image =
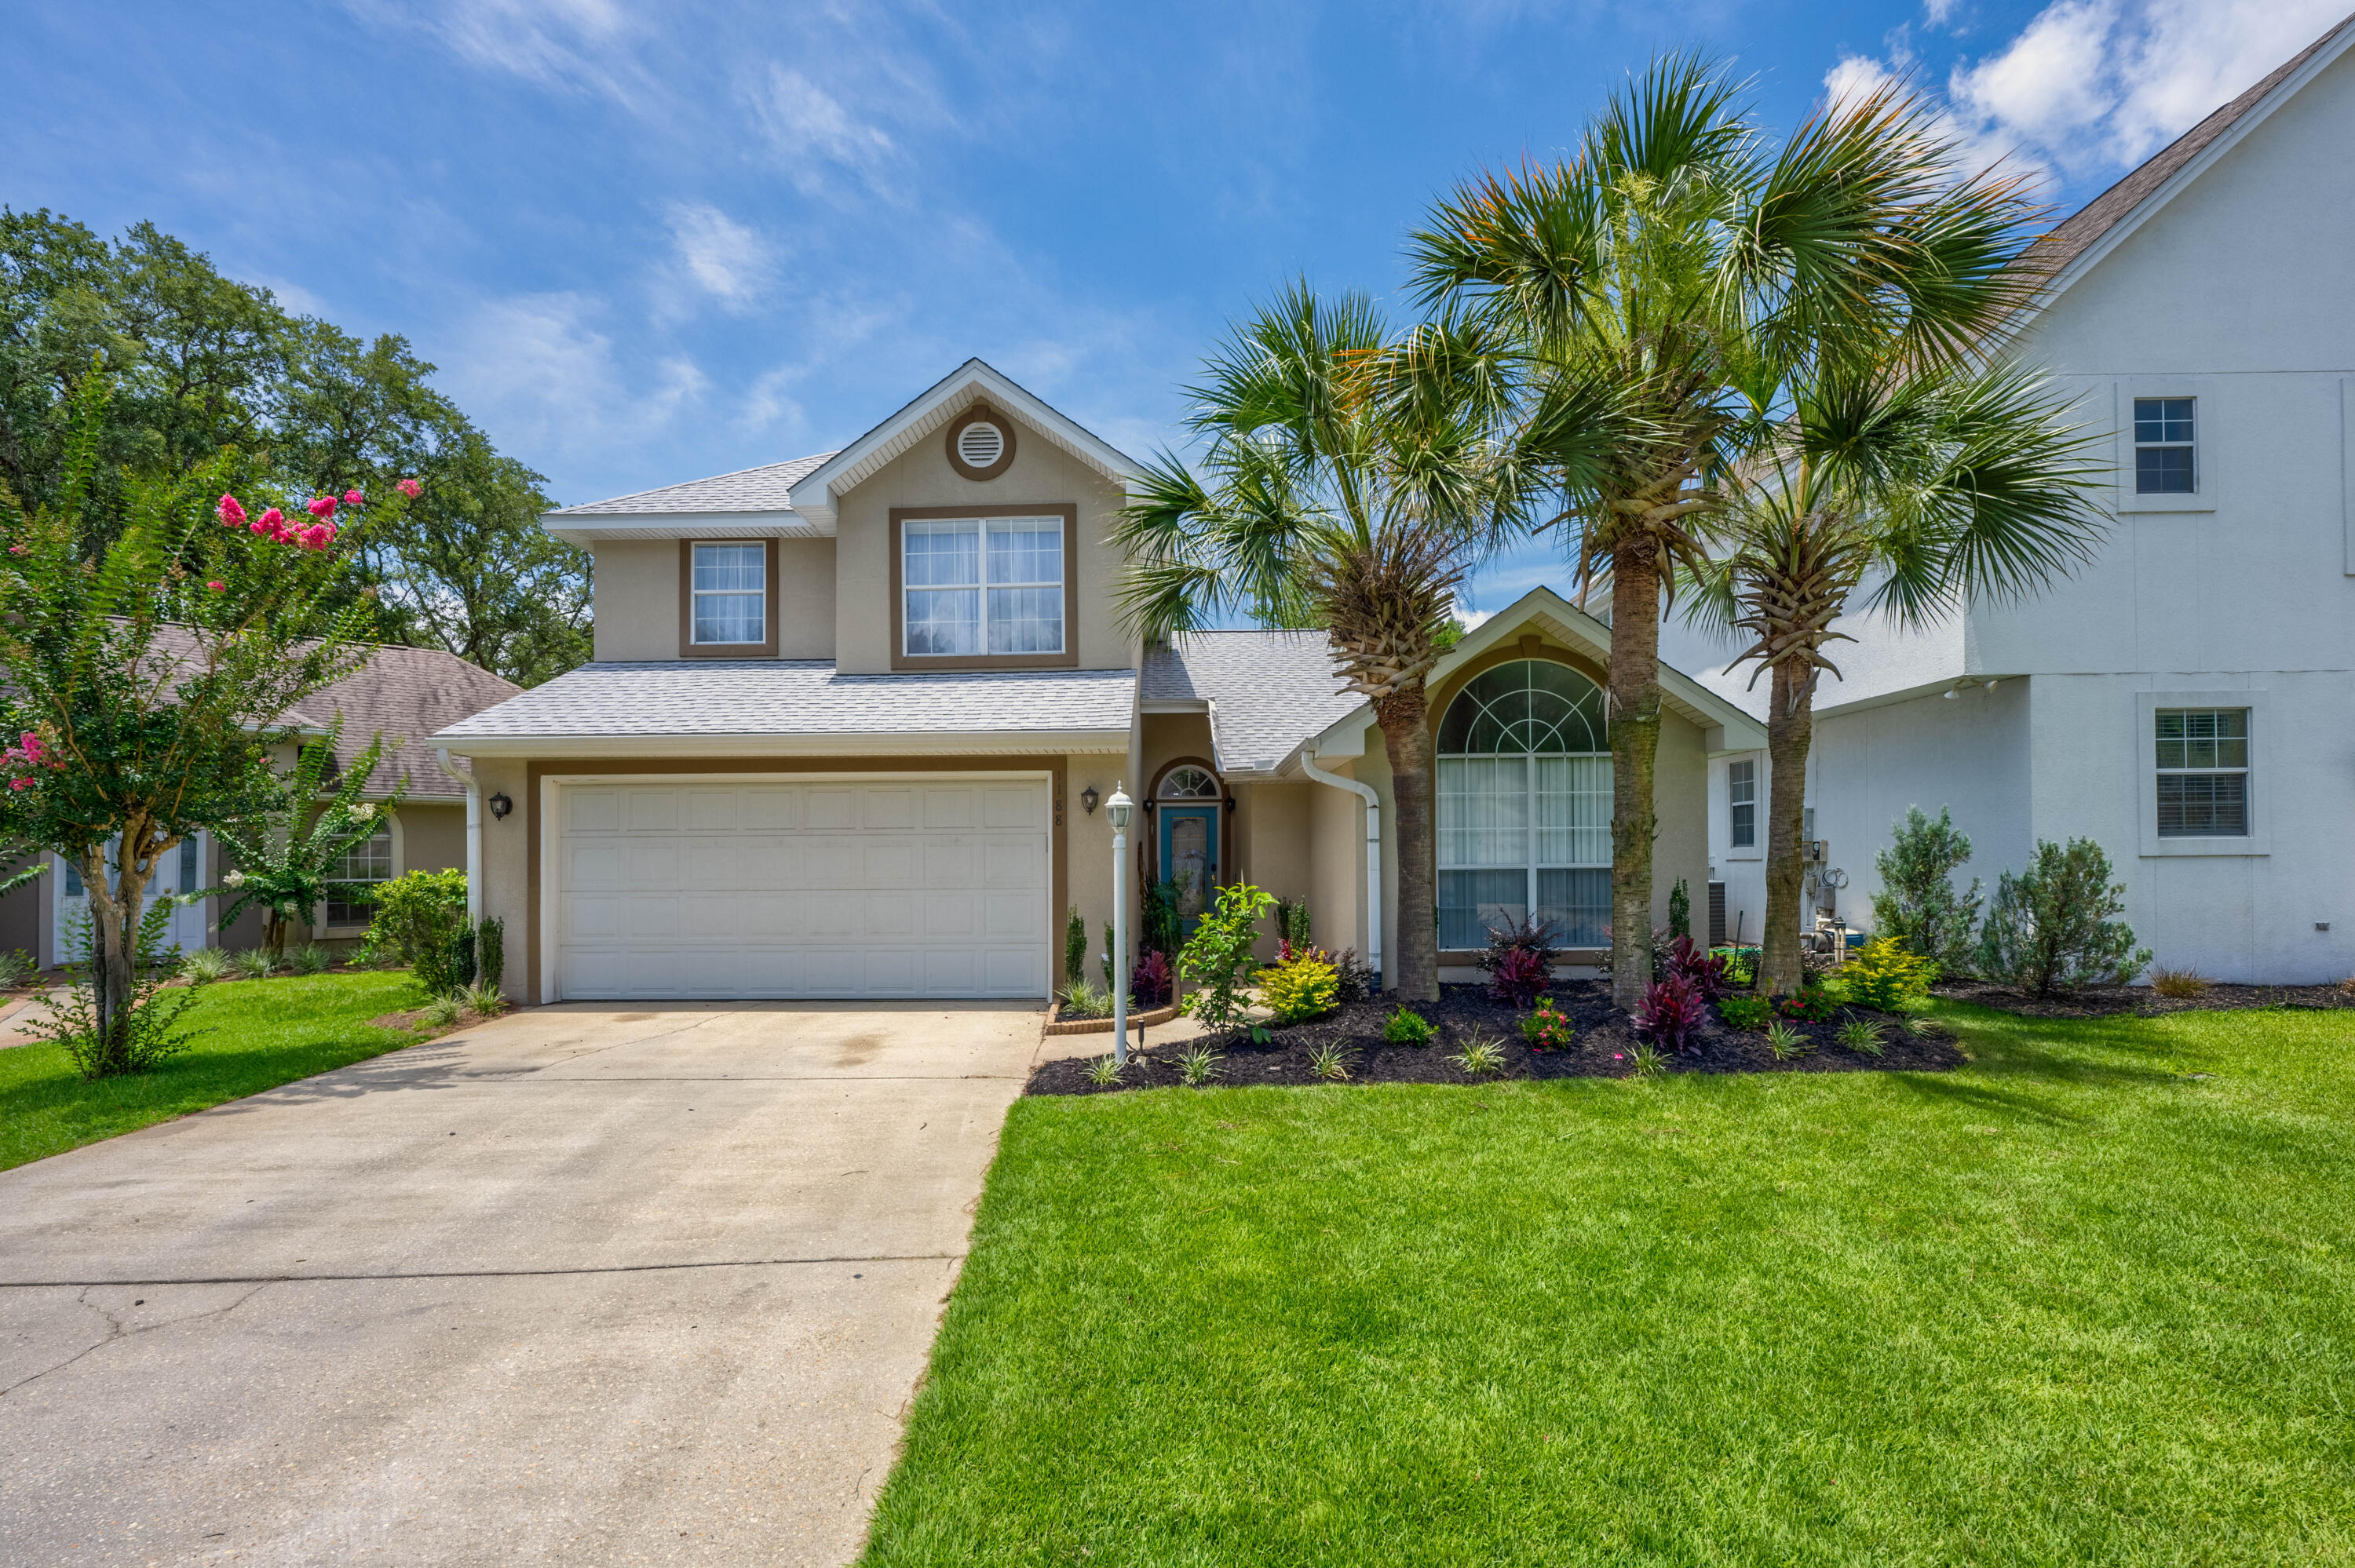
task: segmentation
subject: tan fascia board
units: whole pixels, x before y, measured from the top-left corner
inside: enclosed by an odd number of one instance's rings
[[[468,758],[538,759],[722,757],[1039,755],[1126,754],[1131,732],[1124,727],[1106,730],[956,732],[863,732],[805,736],[697,734],[689,736],[472,736],[442,734],[428,738],[428,743]]]
[[[792,487],[793,509],[828,533],[834,532],[840,497],[941,428],[975,401],[987,401],[1077,460],[1126,489],[1139,468],[1135,461],[977,357],[972,358],[830,458]]]
[[[620,539],[809,538],[831,536],[835,524],[830,515],[823,524],[793,510],[756,512],[665,513],[609,513],[580,517],[553,513],[541,515],[542,526],[552,537],[585,548],[604,541]]]
[[[1139,711],[1144,714],[1204,715],[1209,711],[1209,703],[1205,699],[1162,699],[1140,700]]]

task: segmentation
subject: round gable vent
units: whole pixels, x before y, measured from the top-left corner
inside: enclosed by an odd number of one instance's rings
[[[947,454],[954,469],[964,478],[985,481],[997,477],[1011,462],[1015,442],[1010,428],[992,410],[978,407],[953,424],[948,434]]]

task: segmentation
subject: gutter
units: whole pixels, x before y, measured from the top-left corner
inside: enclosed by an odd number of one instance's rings
[[[1379,799],[1371,786],[1325,771],[1316,765],[1309,748],[1304,747],[1298,755],[1302,768],[1310,779],[1357,794],[1366,804],[1368,964],[1379,989],[1383,972],[1380,909],[1381,899],[1380,810]]]
[[[443,747],[435,748],[436,758],[442,769],[464,787],[466,805],[465,832],[466,836],[467,915],[470,925],[478,925],[481,916],[481,874],[482,855],[481,794],[478,783],[471,773],[458,769],[453,765],[449,749]]]

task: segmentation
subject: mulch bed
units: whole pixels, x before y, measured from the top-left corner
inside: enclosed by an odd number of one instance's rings
[[[1934,992],[1943,999],[1977,1004],[2024,1016],[2062,1019],[2091,1018],[2127,1014],[2155,1016],[2188,1011],[2239,1011],[2277,1007],[2325,1010],[2355,1008],[2355,994],[2337,985],[2266,986],[2213,983],[2204,994],[2194,998],[2172,998],[2158,995],[2148,987],[2099,986],[2063,995],[2040,997],[2010,988],[1959,980],[1934,984]]]
[[[1455,1084],[1524,1079],[1632,1075],[1637,1036],[1626,1014],[1613,1006],[1604,984],[1590,981],[1557,983],[1551,994],[1557,1007],[1572,1020],[1577,1033],[1569,1047],[1549,1053],[1531,1052],[1519,1031],[1519,1014],[1474,985],[1445,985],[1437,1005],[1416,1009],[1438,1027],[1422,1046],[1392,1045],[1382,1039],[1382,1024],[1396,1004],[1390,1001],[1353,1002],[1319,1020],[1270,1031],[1269,1043],[1255,1045],[1244,1031],[1133,1050],[1124,1083],[1101,1087],[1088,1081],[1086,1057],[1062,1058],[1041,1065],[1028,1079],[1026,1094],[1079,1095],[1181,1085],[1178,1061],[1187,1051],[1203,1044],[1223,1055],[1218,1086],[1323,1083],[1309,1067],[1311,1051],[1333,1044],[1353,1052],[1350,1082]],[[1668,1071],[1686,1073],[1816,1072],[1948,1070],[1968,1059],[1951,1040],[1904,1034],[1891,1016],[1862,1009],[1841,1010],[1830,1022],[1792,1024],[1810,1038],[1815,1049],[1794,1061],[1777,1061],[1761,1034],[1731,1029],[1712,1015],[1699,1033],[1698,1048],[1668,1059]],[[1449,1058],[1471,1038],[1484,1035],[1502,1042],[1501,1072],[1473,1081]],[[1838,1044],[1837,1026],[1851,1016],[1884,1025],[1884,1054],[1876,1060]]]
[[[436,1028],[442,1033],[472,1026],[498,1015],[482,1013],[470,1009],[463,1009],[453,1022],[445,1026],[432,1025],[426,1017],[429,1009],[420,1008],[377,1016],[368,1021],[370,1027],[393,1030],[407,1030],[421,1028]]]

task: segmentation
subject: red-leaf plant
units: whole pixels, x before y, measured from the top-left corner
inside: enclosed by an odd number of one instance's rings
[[[1664,1048],[1677,1053],[1699,1048],[1698,1033],[1707,1015],[1706,1003],[1692,981],[1679,975],[1653,982],[1631,1015],[1638,1031]]]
[[[1666,957],[1666,976],[1689,980],[1703,1001],[1711,1001],[1728,994],[1732,988],[1727,977],[1727,959],[1704,948],[1689,935],[1679,935],[1668,947]]]

